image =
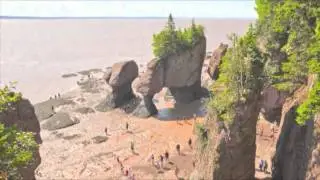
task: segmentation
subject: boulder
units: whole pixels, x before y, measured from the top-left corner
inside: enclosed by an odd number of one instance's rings
[[[106,67],[106,70],[104,74],[103,78],[106,82],[107,83],[108,83],[111,77],[112,71],[112,67],[108,67],[107,69]]]
[[[13,108],[12,109],[5,112],[1,112],[0,115],[0,122],[4,124],[7,127],[14,125],[20,130],[27,132],[31,132],[35,135],[35,139],[38,144],[42,144],[42,140],[40,136],[40,126],[39,122],[35,113],[35,110],[30,101],[26,99],[22,99],[22,100],[15,104]],[[37,148],[33,155],[33,159],[32,163],[31,163],[25,167],[19,168],[19,171],[21,175],[22,179],[31,180],[35,179],[35,170],[41,162],[41,158],[39,152],[39,148]]]
[[[157,109],[153,102],[153,96],[144,96],[141,101],[140,103],[135,110],[134,109],[133,115],[138,116],[136,117],[146,118],[153,115],[158,113]]]
[[[107,75],[105,76],[106,82],[108,79],[108,84],[110,85],[112,89],[111,93],[107,95],[106,100],[106,105],[112,109],[113,108],[119,107],[132,99],[134,96],[131,85],[132,85],[133,80],[138,76],[138,67],[135,61],[131,60],[127,61],[116,63],[112,66],[112,70],[111,75]]]
[[[262,93],[262,103],[261,112],[264,118],[269,121],[271,122],[275,122],[279,123],[280,121],[282,109],[282,107],[284,103],[287,96],[286,93],[282,92],[271,86],[269,86],[265,88]]]
[[[79,121],[78,119],[71,119],[68,113],[61,112],[57,112],[59,113],[56,113],[51,117],[44,121],[44,122],[41,127],[44,129],[51,130],[49,131],[65,128],[71,126],[80,122]]]
[[[164,80],[164,63],[159,60],[161,59],[153,59],[147,64],[147,68],[145,72],[138,78],[133,82],[135,89],[135,91],[139,93],[143,96],[152,96],[157,93],[160,92],[163,86]]]
[[[228,45],[226,44],[221,43],[218,48],[214,51],[211,57],[209,62],[209,66],[207,72],[209,75],[213,80],[217,80],[219,73],[219,66],[221,63],[222,58],[225,54],[228,48]]]
[[[135,61],[131,60],[129,61],[125,61],[117,63],[115,63],[112,67],[111,77],[110,78],[108,84],[113,87],[120,87],[129,83],[131,84],[134,79],[138,76],[138,66]]]
[[[147,64],[146,70],[135,82],[135,91],[143,96],[142,100],[135,114],[139,116],[148,116],[152,115],[157,112],[156,108],[152,101],[152,98],[154,95],[162,90],[162,88],[167,87],[171,92],[177,103],[189,103],[197,99],[199,99],[203,91],[201,87],[201,73],[204,60],[206,53],[206,39],[204,38],[195,45],[193,49],[177,53],[172,55],[165,58],[158,58],[154,59]]]

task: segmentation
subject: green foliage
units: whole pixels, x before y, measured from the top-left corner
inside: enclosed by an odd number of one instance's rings
[[[8,172],[10,177],[11,176],[17,176],[17,167],[23,166],[28,164],[32,159],[32,155],[34,150],[37,146],[36,142],[35,142],[33,134],[28,132],[23,132],[18,130],[14,127],[5,128],[3,124],[0,123],[0,170],[3,171]]]
[[[24,132],[16,129],[16,127],[11,127],[5,128],[3,124],[0,123],[0,171],[8,173],[9,178],[17,178],[20,176],[17,172],[17,168],[23,166],[27,165],[32,159],[32,155],[34,150],[37,146],[36,142],[35,142],[33,134],[28,132]],[[11,90],[14,88],[13,83],[9,86],[5,86],[4,88],[0,88],[0,113],[4,113],[5,111],[9,111],[17,101],[21,100],[21,93],[16,93]]]
[[[234,34],[230,35],[230,39],[232,43],[232,47],[228,49],[228,50],[222,60],[222,64],[219,66],[220,70],[219,78],[213,85],[211,89],[213,96],[208,103],[208,109],[213,109],[217,115],[219,119],[227,122],[231,122],[235,114],[234,109],[238,103],[246,101],[248,96],[253,92],[259,91],[261,87],[262,83],[261,79],[263,63],[264,59],[256,46],[256,30],[254,26],[250,26],[247,32],[243,37],[239,37]]]
[[[153,52],[156,57],[163,58],[167,57],[173,54],[178,53],[182,51],[187,50],[193,47],[200,39],[204,37],[203,27],[200,25],[196,25],[193,19],[192,22],[191,27],[187,28],[181,29],[176,30],[175,24],[171,14],[170,13],[168,20],[168,21],[165,27],[162,31],[157,34],[153,34]]]
[[[0,112],[7,110],[12,107],[13,104],[18,101],[22,99],[21,93],[16,93],[12,91],[14,88],[14,83],[12,83],[8,86],[3,87],[5,88],[0,88]]]
[[[300,86],[307,83],[308,76],[311,74],[320,74],[320,3],[317,1],[291,0],[276,1],[274,0],[256,0],[257,10],[259,17],[259,35],[266,39],[267,54],[269,55],[271,62],[268,63],[269,73],[268,75],[273,86],[281,90],[292,92]],[[297,121],[300,124],[304,124],[306,120],[310,119],[319,110],[317,107],[318,99],[316,95],[319,90],[317,84],[312,89],[308,97],[297,109],[298,114]],[[288,57],[285,59],[274,58],[278,54],[284,52]]]
[[[320,81],[317,81],[316,83],[310,92],[308,97],[306,101],[305,101],[299,106],[297,110],[297,115],[298,113],[296,120],[298,124],[303,125],[304,125],[306,121],[311,119],[317,112],[320,112]]]

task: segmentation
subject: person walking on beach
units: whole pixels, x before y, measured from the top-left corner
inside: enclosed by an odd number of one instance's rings
[[[262,173],[264,166],[264,160],[261,159],[259,163],[259,169]]]
[[[167,150],[166,150],[164,154],[166,162],[170,161],[169,160],[169,154]]]
[[[129,127],[129,125],[127,121],[126,123],[126,131],[128,131]]]
[[[62,97],[61,96],[59,92],[58,94],[58,98]]]
[[[159,157],[160,161],[160,168],[163,168],[163,164],[164,158],[161,154]]]
[[[103,130],[105,131],[105,135],[108,136],[108,131],[107,127]]]
[[[151,157],[151,162],[153,166],[155,165],[154,162],[154,154],[152,154]]]
[[[134,150],[134,144],[135,143],[131,142],[130,148],[133,154],[134,152],[135,148]]]
[[[266,160],[264,160],[264,169],[263,167],[264,173],[267,173],[268,168],[268,164]]]
[[[121,171],[123,171],[123,167],[124,168],[122,163],[119,158],[119,157],[116,158],[118,165],[119,163],[119,165],[121,169]]]
[[[176,148],[178,155],[180,155],[180,144],[178,144],[177,143]]]
[[[192,150],[192,140],[193,139],[189,138],[188,143],[189,146]]]

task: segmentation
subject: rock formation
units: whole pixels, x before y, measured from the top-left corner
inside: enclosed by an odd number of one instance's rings
[[[30,132],[34,133],[36,142],[41,145],[42,141],[40,135],[40,125],[35,113],[34,107],[32,105],[29,100],[23,99],[17,103],[12,110],[9,110],[5,112],[0,113],[0,122],[4,124],[6,127],[15,125],[18,129],[26,132]],[[39,152],[39,149],[37,148],[33,155],[33,159],[32,163],[25,167],[21,168],[19,168],[19,171],[22,177],[22,179],[29,180],[35,179],[35,174],[34,172],[38,165],[40,164],[41,160]]]
[[[238,104],[236,108],[236,113],[235,117],[229,125],[219,121],[215,118],[209,118],[205,127],[208,127],[208,139],[206,144],[204,147],[204,142],[198,141],[197,159],[198,163],[195,170],[191,176],[191,179],[206,179],[223,180],[227,179],[232,180],[243,180],[254,179],[255,173],[256,130],[256,126],[260,108],[258,100],[260,95],[256,94],[251,96],[246,103]]]
[[[299,105],[306,97],[310,88],[313,86],[314,80],[314,76],[309,76],[307,86],[303,86],[297,90],[292,97],[286,101],[283,107],[280,126],[281,130],[278,135],[276,148],[274,151],[273,164],[272,173],[273,179],[286,180],[312,179],[316,176],[312,172],[317,169],[319,172],[320,168],[320,161],[316,160],[320,156],[315,156],[318,152],[317,148],[319,143],[320,136],[319,125],[319,116],[315,116],[314,118],[307,121],[305,125],[301,126],[296,123],[296,110]]]
[[[219,66],[221,63],[222,58],[225,54],[228,48],[228,45],[226,44],[220,43],[219,47],[215,50],[214,51],[211,57],[209,62],[209,66],[207,72],[209,75],[213,80],[217,80],[219,73]]]
[[[114,108],[118,107],[131,100],[134,96],[131,85],[133,81],[138,75],[138,67],[135,61],[131,60],[127,61],[116,63],[112,66],[112,69],[111,76],[109,72],[104,77],[109,85],[110,85],[112,89],[111,93],[107,96],[105,104],[110,108]]]
[[[264,88],[263,92],[261,108],[261,112],[264,118],[270,122],[275,122],[280,123],[281,114],[282,110],[282,107],[285,101],[287,94],[278,90],[275,88],[271,86]]]
[[[136,87],[136,91],[143,96],[143,100],[134,114],[142,117],[151,115],[157,113],[155,106],[152,101],[153,96],[157,93],[160,92],[163,87],[168,87],[176,102],[179,103],[189,103],[201,97],[203,92],[201,85],[201,73],[203,62],[205,57],[206,49],[206,39],[204,38],[196,44],[192,50],[189,50],[172,55],[166,58],[158,59],[154,59],[148,63],[146,71],[135,81]]]
[[[277,143],[275,155],[273,159],[273,170],[272,174],[274,179],[285,180],[300,180],[305,179],[307,171],[309,158],[311,157],[311,148],[314,125],[314,121],[312,120],[308,121],[305,126],[301,126],[296,124],[295,120],[296,114],[296,110],[297,106],[295,105],[288,110],[284,115],[283,120],[283,124],[280,136]]]

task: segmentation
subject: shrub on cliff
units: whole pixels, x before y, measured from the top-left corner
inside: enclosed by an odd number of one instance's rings
[[[153,42],[152,44],[153,48],[153,52],[155,56],[160,58],[164,58],[176,53],[190,49],[204,36],[203,27],[200,25],[196,25],[193,19],[191,27],[186,28],[182,29],[176,29],[174,21],[172,15],[170,14],[166,25],[163,30],[158,33],[153,35]]]
[[[37,146],[35,141],[34,136],[31,132],[24,132],[16,129],[16,127],[4,127],[4,125],[0,123],[0,177],[5,174],[11,179],[18,179],[19,175],[16,168],[27,165],[32,159],[33,152]],[[0,113],[6,113],[6,111],[12,110],[14,104],[21,100],[21,94],[13,92],[11,86],[5,86],[4,88],[0,88]]]
[[[235,107],[239,102],[243,102],[247,100],[248,96],[253,95],[251,94],[259,92],[262,87],[262,70],[264,62],[264,58],[261,54],[256,46],[256,28],[251,25],[246,33],[243,37],[239,37],[233,33],[230,37],[231,43],[232,41],[232,46],[227,52],[223,58],[222,63],[220,66],[220,74],[218,79],[213,85],[211,89],[213,92],[213,96],[210,100],[208,104],[208,109],[214,111],[220,120],[228,121],[229,122],[233,119]]]
[[[287,57],[278,62],[269,64],[274,67],[278,66],[279,71],[275,74],[268,74],[272,85],[281,90],[292,92],[300,86],[306,84],[309,75],[317,73],[318,77],[307,98],[298,108],[297,111],[298,115],[296,121],[300,124],[304,124],[307,120],[312,118],[315,113],[319,112],[319,108],[320,100],[317,96],[319,92],[320,58],[320,3],[316,1],[286,0],[281,2],[273,0],[256,0],[257,10],[260,24],[263,24],[261,29],[260,36],[266,37],[267,41],[268,54],[272,57],[273,54],[285,53]],[[278,61],[279,59],[271,59],[271,61]]]

